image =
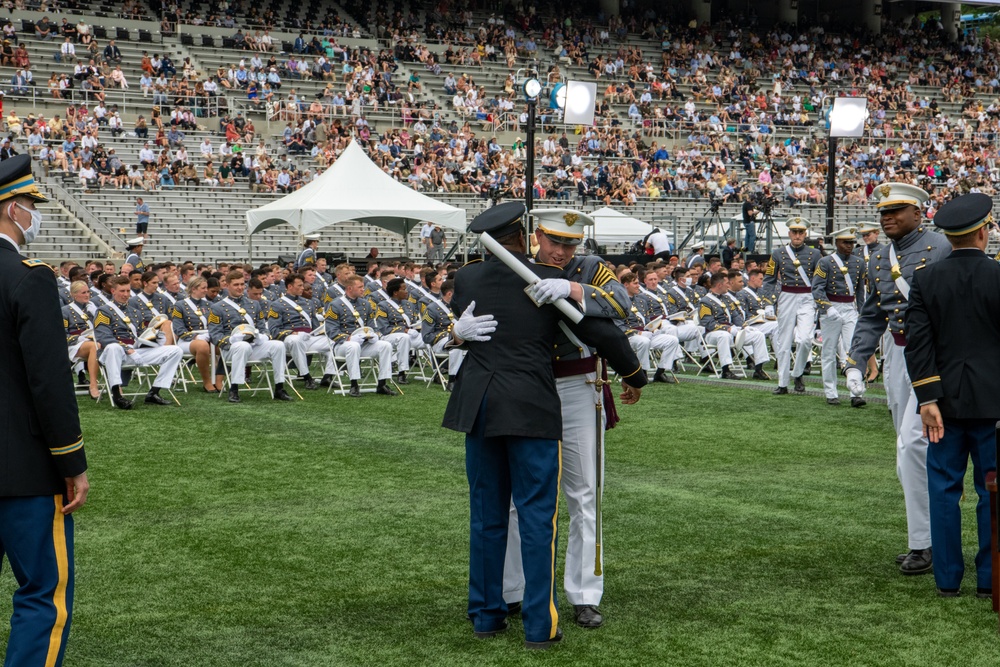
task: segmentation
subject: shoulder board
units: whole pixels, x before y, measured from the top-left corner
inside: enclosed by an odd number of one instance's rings
[[[52,267],[44,262],[36,259],[25,259],[21,261],[24,265],[30,268],[40,267],[44,267],[48,268],[52,271]]]
[[[472,264],[478,263],[483,261],[481,258],[479,259],[475,259],[470,261],[463,265],[463,268]]]

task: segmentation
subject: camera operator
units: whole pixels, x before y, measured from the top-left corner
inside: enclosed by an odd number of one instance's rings
[[[756,235],[756,226],[755,219],[758,213],[757,206],[750,195],[744,202],[742,208],[742,213],[744,229],[744,242],[745,252],[747,255],[755,253]]]
[[[666,233],[656,228],[645,238],[645,248],[652,251],[651,262],[662,258],[665,262],[669,259],[671,252],[671,246],[669,238]]]

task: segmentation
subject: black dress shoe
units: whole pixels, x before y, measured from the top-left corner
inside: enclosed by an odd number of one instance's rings
[[[210,389],[203,387],[203,391],[206,393],[213,394],[219,394],[220,390],[216,388]]]
[[[396,396],[398,393],[385,384],[377,386],[375,393],[379,395]]]
[[[285,401],[293,401],[294,399],[282,388],[276,388],[274,392],[274,400]]]
[[[826,399],[827,404],[835,406],[839,406],[841,403],[839,399],[840,398],[830,398]]]
[[[783,387],[779,386],[780,387],[775,388],[772,393],[775,395],[787,395],[789,392],[787,387]]]
[[[486,639],[494,637],[506,631],[509,626],[508,622],[504,619],[502,626],[496,629],[487,631],[474,631],[474,636],[479,639]]]
[[[520,616],[522,609],[522,601],[518,601],[516,602],[508,603],[508,609],[507,616],[509,617]]]
[[[348,392],[348,396],[357,398],[361,396],[361,392],[359,386],[351,386]]]
[[[584,628],[592,629],[601,627],[603,624],[603,617],[596,605],[574,605],[574,615],[576,624]]]
[[[115,407],[124,410],[131,410],[134,402],[119,395],[116,395],[111,398]]]
[[[753,380],[771,380],[770,376],[762,370],[758,371],[755,370],[752,376]]]
[[[977,588],[976,597],[978,599],[992,599],[992,589],[988,588]]]
[[[851,397],[851,408],[858,408],[862,407],[866,405],[866,401],[861,397]]]
[[[676,384],[677,380],[664,369],[661,368],[656,371],[654,375],[653,380],[655,382],[671,384]]]
[[[563,635],[561,629],[557,628],[555,636],[552,638],[547,640],[536,642],[525,640],[525,648],[536,650],[545,650],[551,647],[561,641]]]
[[[913,550],[908,554],[899,568],[901,573],[908,576],[920,575],[932,572],[933,568],[932,555],[932,548]]]
[[[810,375],[811,373],[812,367],[812,363],[811,362],[807,362],[804,369],[804,375]]]
[[[404,385],[408,385],[409,382],[405,374],[401,372],[397,376],[396,380],[395,380],[397,384]]]
[[[327,388],[331,386],[333,376],[328,374],[323,376],[319,385],[319,386],[323,388]]]
[[[307,390],[314,390],[318,389],[318,385],[312,377],[308,377],[305,382],[304,387]]]
[[[729,369],[724,369],[721,376],[722,379],[731,380],[739,380],[740,378],[736,375]]]
[[[452,382],[448,382],[445,388],[445,391],[451,393],[449,392],[453,392],[454,388],[454,383]]]
[[[150,392],[146,395],[144,399],[144,403],[148,404],[163,405],[169,405],[169,401],[158,395]]]
[[[806,389],[802,376],[798,376],[793,378],[794,382],[794,392],[800,394],[805,393]]]
[[[232,386],[228,393],[228,402],[233,403],[240,403],[241,401],[237,387]]]
[[[937,593],[939,597],[948,598],[956,598],[960,596],[960,592],[959,589],[944,589],[938,588]]]
[[[909,554],[909,552],[905,552],[907,553],[902,553],[897,555],[895,561],[897,565],[901,565],[906,558]]]

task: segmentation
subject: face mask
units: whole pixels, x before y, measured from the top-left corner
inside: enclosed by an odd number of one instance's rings
[[[31,216],[31,224],[28,229],[22,229],[25,245],[29,244],[36,239],[40,231],[42,219],[42,215],[41,211],[29,209],[19,204],[13,204],[17,207],[29,212]],[[13,215],[9,217],[13,219]]]

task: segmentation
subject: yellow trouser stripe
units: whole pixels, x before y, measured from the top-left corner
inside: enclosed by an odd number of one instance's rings
[[[61,495],[55,497],[55,509],[53,521],[53,539],[58,575],[58,582],[53,597],[53,604],[56,610],[56,618],[50,635],[49,646],[44,667],[54,667],[61,649],[63,634],[68,617],[68,612],[66,602],[66,592],[68,584],[69,574],[68,554],[65,530],[65,517],[62,513],[63,505]]]
[[[562,452],[561,439],[558,442],[558,472],[557,477],[555,510],[552,521],[551,562],[551,575],[549,591],[550,593],[550,609],[551,625],[549,639],[555,638],[558,628],[558,612],[556,606],[554,590],[555,590],[556,548],[557,524],[559,509],[559,490],[561,487],[562,465]]]

